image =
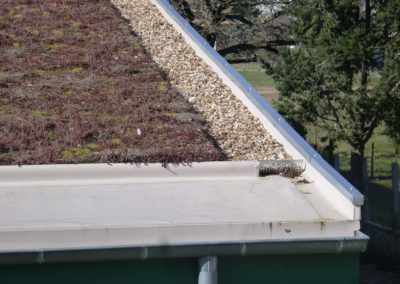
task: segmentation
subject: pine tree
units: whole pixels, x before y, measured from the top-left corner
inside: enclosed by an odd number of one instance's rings
[[[387,6],[386,17],[381,21],[386,24],[386,28],[388,31],[388,35],[390,39],[388,43],[385,47],[385,64],[382,73],[382,77],[379,91],[385,98],[385,102],[384,106],[385,112],[385,122],[387,130],[386,132],[393,140],[398,145],[400,145],[400,15],[399,17],[400,9],[400,1],[393,1]]]
[[[357,151],[362,159],[365,153],[365,146],[376,128],[381,124],[384,117],[384,106],[390,104],[390,98],[398,101],[399,97],[392,96],[391,88],[398,88],[399,72],[399,64],[394,63],[392,58],[398,58],[398,45],[394,43],[399,41],[398,25],[395,32],[393,26],[400,14],[399,0],[374,1],[370,0],[295,0],[287,12],[292,18],[289,32],[296,44],[292,48],[280,49],[280,62],[273,72],[281,98],[277,104],[278,109],[295,127],[301,125],[303,133],[307,125],[315,125],[326,131],[331,150],[338,140],[345,140]],[[392,118],[399,114],[400,110],[398,106],[396,110],[392,108]]]

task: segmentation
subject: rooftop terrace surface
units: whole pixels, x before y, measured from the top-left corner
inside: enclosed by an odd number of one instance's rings
[[[170,163],[223,160],[225,156],[208,133],[208,128],[201,115],[196,112],[190,103],[173,88],[163,72],[144,50],[138,37],[132,34],[128,25],[109,1],[50,0],[46,1],[30,0],[1,0],[0,5],[0,165],[33,164],[118,162],[147,163],[157,162]]]
[[[328,200],[326,194],[314,183],[305,183],[279,176],[258,177],[256,173],[257,162],[246,161],[242,162],[224,162],[194,163],[190,166],[152,164],[139,166],[122,164],[114,165],[56,165],[24,167],[7,167],[0,175],[4,182],[0,183],[0,252],[18,250],[43,250],[111,246],[170,245],[182,243],[231,242],[316,238],[354,237],[354,233],[359,229],[359,222],[350,217],[336,204]],[[45,180],[48,175],[52,180]]]

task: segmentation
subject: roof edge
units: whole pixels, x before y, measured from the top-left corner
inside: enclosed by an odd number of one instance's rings
[[[0,265],[7,264],[30,264],[34,263],[41,264],[45,263],[76,262],[106,260],[129,260],[138,259],[142,260],[166,258],[179,258],[200,257],[209,255],[220,256],[243,256],[241,257],[260,255],[304,254],[329,254],[360,253],[366,250],[369,237],[358,231],[354,237],[342,238],[310,239],[255,241],[233,242],[205,243],[179,244],[160,245],[154,246],[150,245],[130,246],[93,247],[78,249],[26,250],[8,251],[0,251]]]
[[[311,147],[285,120],[269,103],[265,101],[259,93],[219,54],[211,47],[208,43],[175,9],[167,0],[151,0],[176,23],[186,34],[213,62],[246,96],[252,106],[247,105],[250,109],[255,108],[263,115],[301,156],[312,167],[329,183],[339,190],[341,194],[355,206],[362,206],[364,203],[364,196],[330,165],[322,158],[320,154]]]
[[[96,184],[100,183],[105,184],[118,184],[136,180],[162,178],[181,179],[188,178],[192,179],[203,178],[227,178],[229,179],[252,178],[258,177],[260,162],[256,161],[214,161],[212,162],[200,162],[185,164],[179,164],[175,165],[171,164],[154,163],[150,164],[66,164],[44,165],[10,166],[0,166],[0,187],[19,186],[27,185],[31,186],[36,185],[48,185],[55,184],[59,185],[80,184]]]

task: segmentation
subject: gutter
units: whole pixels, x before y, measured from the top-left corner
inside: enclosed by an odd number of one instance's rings
[[[369,237],[358,231],[354,237],[344,238],[308,239],[275,240],[269,241],[253,241],[233,242],[178,244],[154,245],[122,246],[111,246],[61,249],[47,249],[25,250],[0,251],[0,265],[9,264],[38,264],[68,262],[86,262],[102,260],[102,261],[125,260],[145,260],[165,258],[189,258],[209,256],[239,256],[244,257],[260,255],[286,255],[309,254],[339,254],[350,253],[357,254],[365,251]]]
[[[308,163],[308,167],[312,168],[324,178],[329,184],[333,186],[347,199],[355,206],[362,206],[364,202],[364,196],[355,188],[332,167],[286,122],[282,116],[278,114],[274,108],[266,102],[258,92],[220,55],[216,52],[202,36],[181,16],[167,0],[151,0],[160,10],[170,23],[181,30],[185,38],[190,38],[192,43],[187,42],[197,51],[199,50],[206,55],[202,56],[198,55],[206,61],[210,61],[217,68],[213,68],[218,75],[227,77],[230,83],[234,83],[232,87],[244,93],[247,103],[242,100],[245,104],[256,117],[267,119],[277,131],[301,157]],[[262,118],[254,113],[254,111],[261,114]],[[238,92],[233,92],[236,96]]]

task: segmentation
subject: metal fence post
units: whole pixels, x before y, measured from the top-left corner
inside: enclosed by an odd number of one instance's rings
[[[370,169],[371,175],[370,174],[372,180],[374,177],[374,143],[372,143],[371,152],[371,164],[370,166],[372,167]]]
[[[334,168],[339,172],[340,172],[340,157],[337,153],[335,156],[334,154],[334,159],[333,164]]]
[[[368,195],[369,184],[367,159],[365,158],[363,158],[361,168],[362,166],[362,184],[363,192],[365,200],[365,203],[363,207],[363,219],[367,221],[370,220],[369,211],[369,202],[368,198],[369,194]]]
[[[400,208],[400,201],[399,182],[399,174],[398,163],[392,163],[392,180],[393,208],[394,212],[395,224],[397,224],[397,220],[399,216]]]
[[[393,214],[394,212],[393,228],[395,244],[395,251],[397,252],[399,251],[398,236],[397,232],[399,227],[399,222],[400,202],[399,181],[399,172],[398,165],[395,161],[395,163],[392,163],[392,183],[393,205]]]

